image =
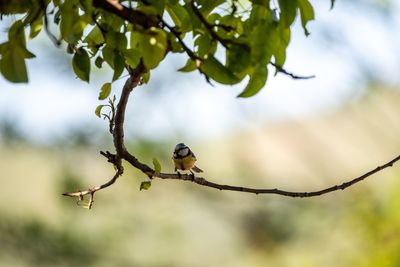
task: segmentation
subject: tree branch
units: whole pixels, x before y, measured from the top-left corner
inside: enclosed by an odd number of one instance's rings
[[[93,0],[93,5],[98,8],[100,8],[114,14],[131,23],[134,24],[140,25],[146,29],[154,26],[156,27],[158,23],[157,18],[149,16],[137,10],[132,9],[124,6],[119,3],[119,1],[111,0]]]
[[[124,144],[124,123],[126,108],[130,94],[134,88],[140,85],[142,75],[147,71],[142,61],[136,69],[130,71],[130,76],[126,82],[123,88],[119,102],[117,106],[115,117],[115,122],[113,138],[114,144],[116,151],[116,156],[120,159],[125,159],[135,167],[139,169],[151,178],[154,172],[150,167],[142,163],[138,160],[132,155],[128,152]]]
[[[189,181],[193,182],[201,186],[222,190],[234,191],[257,194],[275,194],[290,197],[311,197],[323,195],[332,192],[345,189],[357,183],[382,170],[392,166],[400,159],[400,155],[388,162],[360,176],[346,182],[317,191],[303,192],[296,192],[283,190],[275,188],[254,188],[220,184],[209,181],[205,178],[187,174],[163,173],[158,173],[153,169],[140,161],[126,149],[124,141],[124,125],[126,109],[131,91],[141,84],[141,78],[147,71],[143,63],[142,61],[135,69],[128,69],[130,75],[123,87],[119,101],[113,115],[114,120],[109,123],[113,123],[112,131],[114,146],[116,151],[115,155],[109,152],[101,152],[101,154],[107,158],[108,162],[112,163],[116,169],[114,176],[107,182],[99,186],[94,187],[87,190],[63,193],[63,196],[76,197],[81,201],[85,195],[90,195],[88,208],[92,207],[94,200],[94,194],[98,191],[108,187],[115,183],[118,178],[123,174],[122,160],[126,161],[134,167],[141,171],[151,179],[156,178]],[[118,1],[110,0],[93,0],[95,6],[111,12],[132,23],[140,25],[146,28],[151,26],[162,27],[167,27],[170,32],[175,35],[184,50],[192,60],[201,63],[201,59],[189,48],[185,44],[176,29],[168,24],[160,17],[153,18],[132,9],[122,6]],[[195,6],[193,0],[191,3],[194,11],[205,26],[209,30],[211,35],[223,44],[218,36],[213,29],[213,25],[209,24]],[[294,79],[307,79],[315,77],[313,76],[299,76],[287,71],[273,62],[269,62],[277,71],[290,76]],[[230,39],[226,41],[232,42]]]
[[[113,138],[114,146],[116,150],[116,154],[112,154],[109,152],[99,152],[108,159],[108,162],[112,163],[117,170],[114,176],[107,182],[99,186],[94,187],[87,190],[63,193],[62,195],[72,197],[77,197],[81,201],[85,195],[90,195],[88,206],[89,210],[92,206],[94,201],[94,193],[105,188],[106,188],[115,183],[119,176],[123,175],[123,169],[121,159],[126,159],[130,164],[139,169],[151,178],[155,172],[148,166],[140,162],[126,150],[124,143],[124,123],[126,108],[131,90],[141,84],[141,77],[147,71],[142,61],[141,61],[137,68],[133,69],[128,69],[130,76],[125,83],[115,112],[113,132]]]
[[[153,178],[181,180],[190,181],[200,185],[220,190],[236,191],[248,193],[259,194],[274,194],[297,198],[313,197],[323,195],[332,192],[345,189],[365,179],[374,174],[394,165],[398,161],[400,160],[400,155],[399,155],[390,161],[367,172],[362,175],[344,183],[336,185],[320,190],[316,191],[304,192],[299,192],[287,191],[275,188],[274,189],[270,188],[265,189],[236,186],[220,184],[208,181],[204,178],[186,174],[176,175],[178,174],[156,173],[153,176]]]
[[[360,182],[376,173],[393,166],[396,162],[400,160],[400,155],[386,163],[371,170],[365,173],[360,176],[346,182],[323,189],[317,191],[303,192],[288,191],[275,188],[254,188],[221,184],[212,182],[202,177],[195,177],[194,175],[169,173],[156,173],[154,169],[141,162],[127,150],[124,144],[124,121],[126,109],[130,94],[134,88],[140,85],[142,75],[147,71],[142,62],[141,62],[137,68],[129,71],[130,75],[123,88],[120,99],[117,106],[115,117],[115,123],[113,135],[114,143],[116,154],[112,154],[109,152],[100,152],[104,156],[116,167],[117,171],[113,177],[106,183],[84,191],[79,190],[75,192],[63,193],[63,195],[73,197],[78,197],[81,201],[85,195],[90,195],[88,208],[91,208],[93,204],[94,193],[100,190],[108,187],[113,184],[123,172],[121,161],[123,159],[145,174],[151,179],[157,178],[162,179],[166,179],[190,181],[202,186],[208,187],[220,190],[234,191],[257,194],[275,194],[290,197],[299,198],[320,196],[334,191],[343,190],[355,184]]]

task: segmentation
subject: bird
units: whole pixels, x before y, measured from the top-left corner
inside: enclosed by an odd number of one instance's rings
[[[193,171],[199,173],[204,171],[194,165],[197,160],[196,157],[189,147],[183,143],[180,143],[176,145],[174,150],[172,159],[174,163],[175,169],[174,169],[178,174],[180,177],[180,174],[178,170],[189,170],[194,177],[194,175]]]

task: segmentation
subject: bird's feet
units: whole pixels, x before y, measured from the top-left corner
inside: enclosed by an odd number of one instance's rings
[[[194,172],[191,170],[190,171],[192,178],[192,182],[194,180],[195,176]]]

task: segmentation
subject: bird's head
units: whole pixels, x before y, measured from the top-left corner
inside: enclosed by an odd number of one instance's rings
[[[182,149],[187,148],[187,147],[184,143],[180,143],[176,145],[175,148],[175,152]]]
[[[184,143],[180,143],[176,145],[174,152],[174,157],[184,157],[190,154],[190,150],[188,146],[187,147]]]

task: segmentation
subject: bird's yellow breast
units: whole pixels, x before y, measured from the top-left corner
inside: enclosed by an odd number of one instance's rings
[[[180,158],[173,158],[173,159],[176,169],[185,170],[190,170],[194,165],[196,161],[196,158],[191,156],[186,156],[188,157]]]

